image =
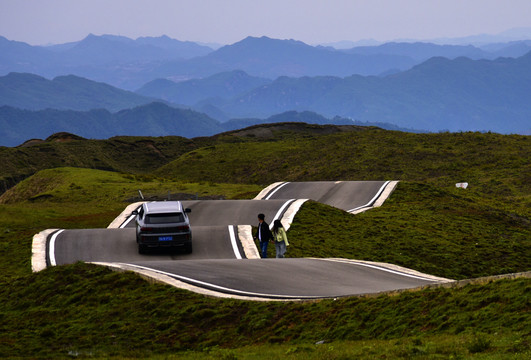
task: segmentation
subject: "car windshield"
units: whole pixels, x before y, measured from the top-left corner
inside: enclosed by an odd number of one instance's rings
[[[146,223],[153,224],[175,223],[185,222],[184,221],[184,217],[182,213],[164,213],[160,214],[150,214],[146,216]]]

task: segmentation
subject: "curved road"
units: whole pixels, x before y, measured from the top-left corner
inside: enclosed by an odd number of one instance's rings
[[[350,212],[356,209],[370,206],[371,203],[375,201],[380,192],[388,182],[380,181],[362,181],[358,182],[352,181],[339,181],[335,182],[290,182],[280,183],[275,187],[259,195],[263,200],[278,199],[309,199],[329,205]]]
[[[192,209],[190,220],[192,225],[194,250],[192,254],[170,253],[163,251],[155,251],[146,255],[138,254],[135,238],[134,221],[124,222],[124,228],[110,229],[60,230],[47,236],[46,247],[46,266],[66,264],[80,261],[102,263],[112,267],[141,271],[155,278],[169,278],[211,291],[251,298],[280,299],[301,299],[346,296],[418,287],[447,280],[388,265],[337,259],[246,259],[255,247],[250,237],[250,225],[256,225],[258,212],[264,213],[269,224],[276,218],[282,218],[285,224],[285,215],[295,203],[294,199],[304,198],[319,201],[347,211],[370,206],[378,197],[388,183],[376,182],[331,182],[279,183],[263,191],[259,197],[264,200],[231,200],[183,201],[183,205]],[[243,232],[242,225],[248,225]]]

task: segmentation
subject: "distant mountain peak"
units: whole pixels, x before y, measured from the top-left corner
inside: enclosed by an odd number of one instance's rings
[[[281,39],[271,38],[267,36],[263,36],[259,37],[248,36],[242,40],[236,43],[236,44],[241,43],[245,44],[246,43],[257,43],[259,44],[270,43],[283,44],[281,43],[288,44],[298,44],[300,45],[311,46],[301,41],[292,39]]]

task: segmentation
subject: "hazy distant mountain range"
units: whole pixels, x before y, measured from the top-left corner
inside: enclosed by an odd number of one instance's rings
[[[155,99],[117,88],[107,84],[90,80],[72,75],[60,76],[50,80],[38,75],[23,73],[12,73],[0,78],[0,105],[7,105],[23,109],[36,110],[51,108],[56,109],[86,110],[97,109],[106,109],[113,112],[153,102]]]
[[[376,46],[361,46],[340,50],[329,47],[308,45],[299,41],[249,37],[237,43],[214,49],[194,43],[175,40],[167,37],[130,39],[113,35],[90,36],[78,42],[42,47],[0,38],[0,76],[0,113],[4,129],[2,135],[14,145],[30,137],[44,138],[50,134],[30,134],[30,130],[41,129],[76,132],[74,124],[82,131],[81,136],[102,138],[102,134],[127,135],[143,128],[144,134],[198,136],[229,130],[226,126],[241,126],[269,121],[280,113],[285,121],[299,121],[303,118],[312,118],[316,121],[353,121],[399,128],[429,131],[489,131],[527,134],[531,132],[531,40],[486,44],[480,47],[460,45],[438,45],[426,43],[389,43]],[[140,118],[145,115],[148,126],[142,127]],[[132,117],[132,127],[121,127]],[[155,101],[167,104],[149,105]],[[126,116],[128,110],[135,114]]]
[[[266,119],[235,119],[222,123],[203,114],[190,110],[174,108],[162,103],[153,103],[113,113],[103,109],[84,111],[62,110],[49,109],[36,111],[24,110],[6,106],[0,106],[0,146],[17,146],[31,139],[44,139],[55,133],[62,132],[69,132],[86,138],[99,139],[104,139],[119,135],[138,136],[152,136],[175,135],[191,138],[201,136],[208,136],[228,131],[264,123],[291,122],[302,122],[313,124],[356,125],[352,120],[339,118],[328,119],[318,114],[310,112],[288,112],[276,115]],[[404,130],[390,124],[371,124],[363,123],[364,126],[372,125],[395,130]]]
[[[156,38],[146,37],[133,40],[125,37],[108,35],[100,36],[90,35],[81,41],[44,47],[40,46],[31,46],[25,43],[8,40],[0,36],[0,74],[5,74],[11,72],[25,72],[37,74],[49,78],[71,74],[103,82],[126,89],[132,90],[155,78],[149,74],[167,61],[182,61],[198,56],[203,56],[213,51],[211,48],[194,43],[175,40],[164,36]]]
[[[155,99],[163,99],[170,103],[202,112],[219,121],[224,121],[235,118],[265,118],[288,111],[311,111],[329,118],[337,116],[370,123],[380,122],[394,124],[398,127],[431,131],[471,131],[476,130],[528,134],[531,128],[531,52],[519,58],[500,58],[496,60],[471,60],[467,58],[448,59],[439,57],[431,59],[406,71],[384,77],[349,76],[344,78],[327,76],[292,78],[280,77],[273,81],[250,76],[240,71],[218,74],[207,78],[177,83],[161,79],[149,83],[139,90],[139,94],[115,88],[108,85],[73,76],[66,76],[48,80],[35,75],[12,73],[0,79],[0,105],[36,110],[48,108],[82,110],[104,108],[112,112],[150,103]]]
[[[177,82],[165,79],[156,79],[146,84],[135,93],[150,97],[154,97],[177,104],[183,104],[189,106],[193,106],[201,102],[216,101],[220,99],[231,99],[242,95],[254,89],[271,83],[272,81],[268,79],[251,76],[240,70],[236,70],[229,72],[224,72],[216,74],[206,78]]]
[[[269,84],[258,87],[234,98],[224,100],[220,97],[195,104],[202,107],[206,113],[223,113],[229,118],[250,116],[265,117],[288,110],[310,110],[328,117],[338,116],[371,122],[378,121],[395,124],[401,127],[437,131],[443,130],[460,131],[487,130],[504,133],[531,133],[531,51],[527,55],[517,58],[502,58],[495,60],[482,60],[433,58],[407,71],[385,77],[372,77],[352,76],[343,78],[333,77],[309,77],[295,78],[281,77]]]
[[[190,42],[178,41],[167,37],[131,39],[119,36],[105,35],[101,36],[89,35],[82,41],[45,47],[25,44],[0,37],[0,76],[12,72],[24,72],[37,74],[49,78],[71,74],[130,90],[136,90],[148,82],[160,78],[178,81],[207,77],[222,72],[241,70],[252,76],[273,80],[280,76],[298,77],[305,76],[323,76],[380,75],[406,70],[434,56],[441,56],[451,59],[462,56],[478,59],[493,59],[501,56],[519,57],[531,50],[531,41],[522,41],[498,45],[495,49],[484,49],[471,46],[449,46],[420,43],[394,43],[371,47],[359,47],[347,50],[337,50],[331,47],[311,46],[299,41],[249,37],[233,44],[224,46],[216,50]]]

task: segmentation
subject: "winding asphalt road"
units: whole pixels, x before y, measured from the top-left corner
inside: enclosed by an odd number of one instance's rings
[[[192,254],[170,253],[163,251],[154,251],[146,255],[138,254],[132,217],[124,221],[121,228],[106,229],[60,230],[52,232],[46,236],[45,247],[46,266],[62,265],[81,261],[99,263],[110,267],[136,271],[163,281],[181,284],[213,294],[254,299],[300,299],[337,297],[411,288],[442,282],[447,280],[386,264],[379,264],[343,259],[298,259],[294,258],[278,259],[257,259],[257,252],[251,237],[251,225],[256,225],[258,213],[264,213],[268,222],[278,218],[288,226],[300,203],[294,200],[303,198],[318,201],[352,212],[357,209],[371,206],[388,186],[388,182],[330,182],[278,183],[266,189],[254,200],[233,200],[183,201],[183,205],[192,209],[190,220],[192,225],[194,250]],[[38,250],[34,256],[42,256]]]
[[[275,187],[261,194],[261,199],[267,200],[274,199],[309,199],[329,205],[347,211],[351,212],[357,209],[369,206],[384,189],[388,182],[380,181],[362,181],[358,182],[352,181],[339,181],[335,182],[288,182],[280,183]]]

